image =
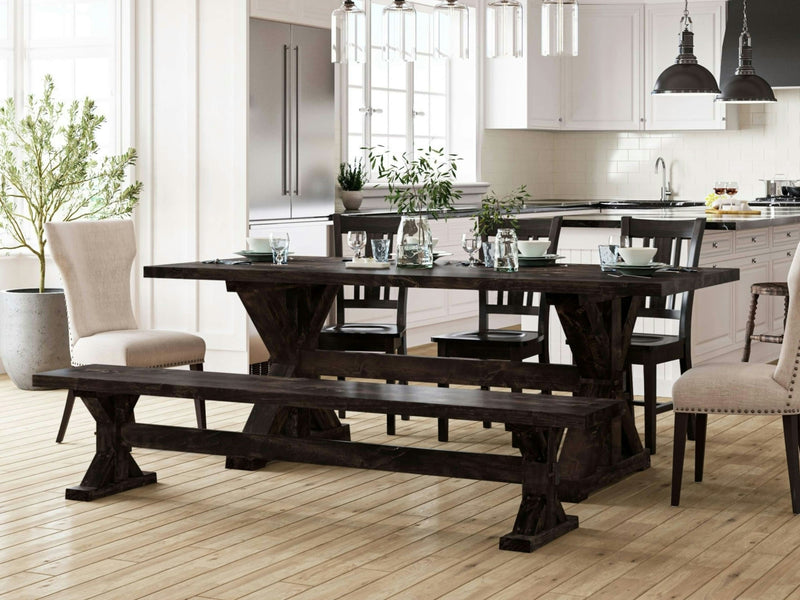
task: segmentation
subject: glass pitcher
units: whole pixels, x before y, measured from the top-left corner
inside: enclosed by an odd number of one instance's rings
[[[518,257],[517,236],[515,230],[511,228],[502,228],[497,230],[494,242],[494,267],[496,271],[513,272],[518,272]]]

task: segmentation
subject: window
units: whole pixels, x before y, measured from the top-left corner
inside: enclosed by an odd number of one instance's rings
[[[119,152],[118,62],[119,0],[0,0],[0,98],[14,97],[18,107],[22,107],[28,94],[41,95],[45,73],[53,76],[57,96],[65,102],[88,97],[95,101],[98,112],[106,117],[106,121],[98,132],[101,155]]]
[[[346,82],[346,147],[343,153],[351,161],[360,158],[367,163],[365,147],[382,146],[396,155],[405,152],[413,156],[416,150],[430,146],[458,154],[463,160],[459,167],[459,180],[475,180],[475,165],[477,128],[475,111],[476,77],[476,45],[472,42],[469,61],[449,61],[434,59],[432,53],[432,3],[413,2],[417,13],[417,57],[414,63],[385,62],[382,56],[383,34],[381,13],[388,0],[364,0],[371,49],[365,65],[349,64],[344,75]],[[471,39],[475,39],[475,10],[470,10]],[[458,129],[452,126],[456,115],[460,119]],[[456,99],[464,106],[455,111]]]

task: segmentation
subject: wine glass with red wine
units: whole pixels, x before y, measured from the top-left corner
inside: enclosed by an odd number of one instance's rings
[[[723,181],[716,181],[713,188],[716,195],[722,195],[726,194],[727,182]]]
[[[726,187],[725,192],[731,199],[737,194],[738,190],[738,183],[734,181],[728,181]]]

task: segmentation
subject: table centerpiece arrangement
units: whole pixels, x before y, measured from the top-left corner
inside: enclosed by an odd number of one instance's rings
[[[509,229],[513,231],[517,228],[518,224],[517,216],[530,198],[524,183],[505,195],[499,196],[491,189],[482,200],[480,210],[473,218],[473,231],[475,236],[480,237],[482,241],[483,258],[485,266],[494,266],[496,253],[495,245],[487,240],[490,236],[498,238],[498,233]]]
[[[453,210],[454,204],[461,196],[461,191],[454,188],[458,157],[454,154],[446,154],[443,149],[418,149],[414,156],[404,153],[399,156],[377,151],[375,147],[369,149],[370,165],[380,178],[386,180],[388,186],[387,203],[401,215],[396,244],[397,267],[431,268],[434,262],[433,239],[428,218],[444,215],[445,220],[449,211]]]
[[[340,163],[339,172],[337,179],[340,189],[340,195],[343,205],[346,210],[356,210],[360,207],[363,200],[363,187],[367,180],[367,173],[360,159],[352,163],[344,162]]]

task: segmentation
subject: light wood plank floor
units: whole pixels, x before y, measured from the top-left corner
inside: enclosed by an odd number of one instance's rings
[[[65,501],[64,488],[79,482],[93,453],[93,424],[86,411],[78,404],[64,444],[56,446],[54,439],[63,404],[64,392],[19,392],[6,378],[0,378],[0,469],[0,600],[52,599],[309,600],[529,599],[730,598],[800,598],[800,520],[791,515],[780,419],[751,417],[710,417],[705,483],[694,484],[687,469],[681,508],[669,507],[672,415],[660,416],[658,453],[651,468],[566,509],[580,517],[580,528],[529,555],[497,550],[498,538],[511,529],[520,496],[519,486],[474,481],[282,463],[254,472],[224,470],[222,458],[136,449],[141,467],[158,472],[159,484],[89,503]],[[510,437],[499,426],[486,430],[479,424],[453,422],[450,447],[509,452]],[[191,401],[143,398],[136,412],[140,420],[193,426]],[[397,443],[437,446],[434,420],[416,418],[398,423]],[[390,443],[381,415],[348,414],[355,439]],[[240,428],[248,408],[209,401],[209,424],[220,429]],[[694,457],[690,443],[686,467]]]

